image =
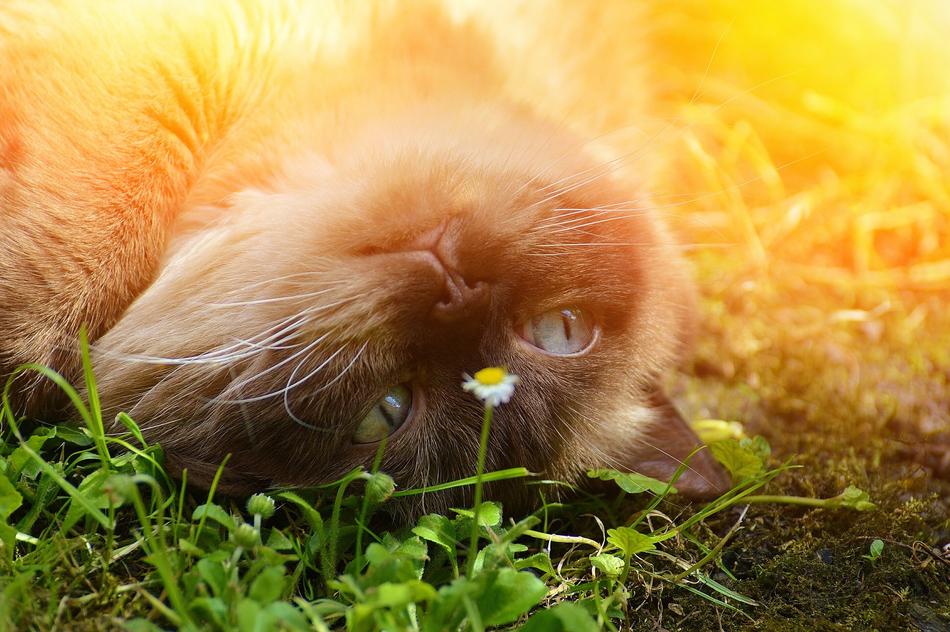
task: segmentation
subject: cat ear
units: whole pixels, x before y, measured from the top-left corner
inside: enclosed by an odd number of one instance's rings
[[[731,489],[731,479],[725,470],[715,459],[664,394],[658,391],[650,399],[649,418],[638,423],[640,432],[618,457],[625,470],[639,473],[664,481],[670,481],[679,467],[688,459],[688,465],[674,484],[678,492],[689,498],[696,499],[712,498],[720,495]],[[700,446],[704,447],[690,457],[689,455]]]

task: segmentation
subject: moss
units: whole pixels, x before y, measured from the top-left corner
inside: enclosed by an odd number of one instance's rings
[[[741,614],[725,612],[698,598],[675,594],[683,617],[667,612],[662,625],[668,630],[751,629],[764,630],[950,630],[950,560],[940,561],[932,554],[950,540],[950,473],[943,461],[950,450],[950,318],[924,295],[888,295],[887,311],[874,293],[803,288],[774,269],[765,277],[735,269],[718,260],[715,278],[701,279],[705,288],[703,329],[692,375],[680,386],[679,399],[691,416],[741,420],[749,433],[766,435],[779,462],[793,457],[801,467],[778,478],[769,493],[833,496],[851,482],[869,491],[879,510],[872,512],[827,511],[756,505],[722,558],[736,582],[721,570],[715,578],[760,603]],[[885,541],[884,555],[872,563],[863,557],[875,537]],[[739,508],[710,525],[722,534],[737,519]],[[642,621],[632,629],[652,629]]]

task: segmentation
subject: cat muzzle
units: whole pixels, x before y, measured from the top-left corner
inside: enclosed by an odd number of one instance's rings
[[[449,219],[442,222],[435,227],[420,234],[408,244],[408,251],[421,253],[431,258],[430,262],[442,275],[444,284],[442,296],[432,308],[431,315],[439,323],[450,323],[455,322],[480,311],[488,303],[490,287],[486,281],[466,279],[462,272],[462,263],[460,254],[461,234],[461,227],[458,221]]]

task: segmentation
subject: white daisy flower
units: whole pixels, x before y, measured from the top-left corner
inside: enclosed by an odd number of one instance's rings
[[[517,375],[510,374],[502,367],[488,367],[476,372],[474,377],[463,374],[466,379],[462,386],[465,391],[472,392],[488,406],[493,408],[508,402],[512,396],[519,379]]]

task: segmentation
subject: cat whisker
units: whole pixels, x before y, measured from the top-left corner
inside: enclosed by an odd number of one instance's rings
[[[595,176],[587,180],[588,182],[596,180],[608,173],[615,163],[621,163],[646,150],[659,135],[667,130],[663,129],[657,132],[650,137],[643,140],[638,147],[627,153],[621,155],[560,179],[539,189],[540,192],[544,192],[565,182],[585,175],[591,172],[599,172]],[[630,124],[604,133],[587,141],[584,145],[589,145],[608,136],[633,127],[641,128],[639,124]],[[562,189],[556,192],[552,197],[563,194],[583,185],[583,183],[579,185],[568,184]],[[556,165],[563,157],[554,163]]]
[[[541,200],[532,204],[533,207],[541,206],[549,201],[599,179],[607,175],[615,165],[631,160],[643,152],[665,134],[669,133],[677,122],[689,122],[683,117],[671,117],[666,120],[665,125],[641,143],[636,149],[574,174],[569,175],[545,186],[540,188],[538,192],[545,193],[553,188],[554,192],[549,194]],[[790,72],[763,81],[716,105],[711,112],[715,112],[746,94],[750,94],[756,90],[796,73]],[[579,181],[571,181],[586,175],[593,171],[593,175]],[[601,138],[617,131],[615,130],[597,137]],[[555,187],[566,182],[560,189]],[[533,180],[544,174],[538,174]]]
[[[299,363],[291,373],[288,379],[287,384],[282,391],[283,406],[289,417],[296,423],[301,426],[311,430],[317,430],[317,427],[304,421],[296,416],[292,411],[290,407],[289,396],[290,391],[297,386],[305,382],[322,370],[338,355],[346,348],[342,345],[337,351],[332,354],[312,371],[298,381],[293,382],[293,379],[299,369],[305,362],[306,358]]]
[[[583,152],[583,147],[591,145],[608,137],[631,129],[635,129],[642,132],[644,127],[639,123],[630,123],[602,133],[585,140],[581,146],[572,148],[560,154],[557,158],[550,162],[546,168],[536,174],[524,183],[520,188],[515,191],[513,197],[516,197],[528,187],[535,182],[543,177],[569,157],[577,154]],[[570,179],[579,175],[575,173],[562,178],[545,186],[541,191],[554,187]],[[646,146],[652,139],[645,139],[641,146],[642,147]],[[580,173],[582,174],[598,167],[596,165]]]
[[[543,221],[536,224],[533,230],[542,230],[570,224],[574,222],[581,222],[591,218],[619,214],[629,217],[649,211],[650,207],[631,207],[627,208],[607,209],[592,208],[588,209],[577,209],[555,215]]]
[[[295,380],[296,374],[312,355],[313,350],[303,358],[298,363],[290,375],[284,388],[261,395],[239,399],[217,400],[220,403],[235,404],[256,402],[265,400],[284,395],[294,388],[305,382],[314,376],[326,367],[336,357],[346,348],[340,347],[313,370],[303,377]]]
[[[251,414],[246,405],[240,403],[239,411],[244,428],[244,431],[251,445],[252,449],[257,449],[258,441],[258,434],[252,421]],[[228,372],[233,384],[237,376],[233,367],[229,367]]]
[[[587,447],[596,453],[594,460],[598,465],[602,464],[607,467],[613,469],[621,470],[625,467],[622,461],[616,456],[597,444],[592,444]],[[601,424],[592,419],[589,415],[583,413],[568,403],[565,407],[568,411],[575,419],[575,426],[578,418],[584,421],[588,424],[590,430],[595,430],[599,428]]]
[[[561,178],[538,189],[538,192],[545,193],[550,190],[554,191],[553,195],[556,197],[563,189],[557,188],[562,185],[566,188],[572,186],[571,181],[577,178],[581,178],[589,173],[602,170],[606,165],[602,163],[590,167],[579,172],[573,173]]]
[[[286,296],[282,296],[244,301],[239,301],[223,303],[209,303],[208,306],[217,308],[226,307],[248,306],[297,300],[316,297],[336,290],[336,287],[301,294]]]
[[[562,426],[569,427],[569,425],[562,415],[555,412],[554,417],[558,423],[552,424],[550,428],[557,436],[559,445],[567,445],[567,439],[561,429]],[[518,413],[519,421],[523,424],[530,424],[530,420],[525,420],[523,416],[520,412]]]
[[[227,391],[234,392],[238,392],[252,382],[274,371],[298,358],[302,355],[313,351],[315,347],[332,334],[332,331],[324,334],[308,344],[297,352],[242,381],[230,384],[227,388]],[[247,400],[240,400],[222,399],[219,397],[209,399],[209,404],[239,404],[246,403]]]
[[[637,148],[575,174],[564,179],[581,176],[593,171],[595,174],[577,182],[572,182],[557,190],[542,201],[535,203],[535,207],[542,204],[600,179],[609,174],[615,167],[633,159],[644,152],[663,134],[671,128],[673,124],[669,124],[643,141]]]
[[[565,159],[575,153],[573,149],[564,152],[556,159],[548,163],[547,167],[536,173],[526,181],[512,193],[511,197],[514,199],[518,198],[527,188],[542,178]],[[544,141],[541,147],[546,149],[552,141],[554,137],[547,137]],[[511,160],[515,151],[514,146],[509,153],[508,160]]]
[[[306,308],[268,328],[263,332],[247,340],[240,340],[236,343],[223,348],[184,358],[175,358],[130,354],[116,354],[108,350],[102,350],[103,355],[120,359],[148,364],[171,365],[206,364],[231,364],[235,362],[248,359],[265,351],[271,343],[279,345],[300,335],[299,328],[311,321],[313,315],[353,301],[358,297],[353,296],[328,304]],[[280,329],[255,344],[255,339],[267,334],[276,328]]]
[[[269,285],[286,280],[303,277],[320,277],[327,273],[322,270],[311,270],[308,271],[293,273],[252,283],[245,285],[241,288],[242,292],[265,285]],[[330,283],[343,285],[344,281],[322,281],[320,285],[325,285]]]
[[[614,163],[626,158],[626,155],[611,160],[601,165],[598,171],[591,176],[571,183],[561,188],[556,190],[540,200],[536,201],[531,204],[531,208],[535,208],[540,207],[551,201],[598,180],[608,175],[612,170]],[[588,169],[581,173],[585,173],[592,169]]]
[[[539,200],[532,203],[530,208],[535,208],[540,207],[549,202],[595,182],[610,175],[620,165],[624,162],[633,158],[645,151],[645,146],[641,148],[627,153],[602,163],[596,171],[592,175],[570,183]],[[591,168],[582,172],[583,174],[595,168]]]
[[[662,247],[656,243],[646,242],[565,242],[563,243],[552,243],[540,244],[536,247],[543,248],[576,248],[599,247]]]
[[[673,246],[669,246],[680,252],[685,253],[693,252],[708,249],[717,249],[734,248],[738,245],[735,243],[704,243],[700,244],[686,244]],[[554,252],[544,253],[534,252],[524,253],[524,256],[537,257],[562,257],[571,253],[567,249],[559,252]],[[657,246],[653,244],[642,244],[647,251]]]
[[[567,243],[538,244],[537,248],[571,248],[594,247],[635,247],[649,249],[655,249],[694,250],[702,248],[720,248],[735,247],[739,244],[736,242],[700,242],[676,244],[660,244],[648,242],[571,242]],[[565,253],[524,253],[528,255],[554,256]]]
[[[244,347],[246,345],[233,345],[224,349],[219,350],[213,353],[203,354],[181,358],[176,358],[131,354],[116,353],[108,350],[100,350],[99,352],[102,356],[129,362],[144,364],[165,365],[165,366],[205,364],[229,364],[252,356],[260,353],[260,349],[252,349],[220,355],[219,354]]]
[[[714,487],[713,481],[711,481],[698,470],[687,462],[664,450],[658,446],[646,440],[642,436],[637,438],[637,441],[643,445],[655,450],[667,457],[672,461],[681,465],[685,465],[685,469],[690,471],[712,487]]]
[[[626,213],[622,215],[613,215],[609,217],[595,220],[573,225],[564,225],[568,223],[556,224],[545,228],[546,234],[557,234],[565,232],[574,231],[590,226],[617,221],[627,220],[638,215],[642,215],[644,213]],[[574,221],[582,221],[589,218],[585,217]],[[596,214],[589,217],[592,218],[599,217],[599,214]],[[540,232],[541,229],[536,229],[532,232]],[[556,230],[549,230],[553,228]]]
[[[310,395],[311,396],[324,391],[343,378],[349,372],[364,353],[368,345],[368,341],[363,343],[363,344],[351,360],[337,376],[327,383],[313,391]]]
[[[303,363],[302,360],[294,369],[291,373],[288,379],[288,383],[283,392],[282,398],[283,406],[289,418],[299,425],[309,430],[316,431],[317,427],[304,421],[296,416],[291,410],[289,400],[289,390],[293,387],[290,383],[299,368]]]
[[[589,210],[617,210],[630,209],[629,204],[638,204],[644,201],[642,198],[626,200],[613,203],[600,205],[589,207],[561,207],[552,209],[553,212],[562,211],[574,211],[581,212]]]
[[[154,356],[139,354],[125,354],[105,348],[96,348],[95,351],[103,356],[124,361],[129,361],[147,364],[172,365],[207,364],[225,364],[250,357],[260,352],[260,349],[246,350],[241,350],[248,345],[249,341],[242,340],[223,348],[213,350],[192,356],[177,358]],[[283,335],[307,322],[308,318],[299,312],[279,322],[253,337],[250,341],[266,335],[274,329],[281,328],[276,332],[272,333],[259,343],[263,345],[278,340]]]
[[[681,206],[711,197],[719,196],[726,192],[738,191],[747,185],[763,180],[765,176],[759,175],[721,188],[713,191],[706,191],[698,194],[690,193],[678,193],[652,194],[651,199],[658,200],[679,198],[681,201],[669,204],[657,204],[653,208],[660,210],[676,206]],[[818,150],[774,166],[775,171],[779,172],[797,164],[811,159],[822,154],[825,150]]]
[[[235,341],[262,351],[279,351],[297,348],[305,345],[305,343],[287,344],[283,344],[290,340],[303,334],[299,331],[286,337],[281,340],[271,344],[266,344],[258,343],[248,340],[237,338],[233,338]]]
[[[150,432],[154,430],[178,423],[182,420],[172,418],[160,423],[148,425],[146,429]],[[123,428],[123,429],[118,431],[105,433],[106,436],[115,437],[123,436],[129,432]]]
[[[274,350],[299,347],[305,343],[299,343],[291,345],[285,344],[302,335],[301,328],[312,320],[307,315],[299,313],[293,317],[293,321],[258,343],[254,338],[259,338],[262,333],[249,339],[233,338],[237,343],[231,347],[238,346],[250,347],[249,351],[243,352],[244,358],[239,359],[247,359],[268,350]],[[277,325],[285,324],[286,320]]]

